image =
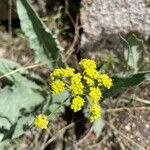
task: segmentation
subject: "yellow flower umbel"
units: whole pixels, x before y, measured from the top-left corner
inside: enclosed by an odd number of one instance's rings
[[[90,100],[91,102],[96,103],[101,99],[102,95],[102,93],[98,87],[90,87],[90,91],[89,94]]]
[[[72,101],[71,106],[71,110],[72,108],[74,112],[76,112],[80,110],[81,110],[82,106],[83,106],[85,101],[84,100],[84,99],[79,96],[76,96]]]
[[[58,94],[64,91],[65,87],[65,83],[62,81],[58,79],[56,80],[55,80],[51,83],[51,87],[53,94]]]
[[[62,68],[58,69],[60,68],[54,70],[50,75],[52,80],[56,78],[69,77],[73,76],[75,71],[75,69],[70,67],[65,67],[67,68]]]
[[[81,75],[80,73],[76,73],[78,74],[74,74],[71,79],[71,81],[70,90],[71,90],[73,94],[78,95],[82,95],[83,93],[84,86],[83,85],[81,81],[82,76]]]
[[[72,77],[74,75],[75,69],[70,67],[66,67],[63,71],[63,76],[66,77]]]
[[[89,117],[91,122],[93,122],[98,119],[101,115],[101,106],[100,108],[99,104],[93,104],[90,108],[89,113],[90,113]]]
[[[63,74],[64,69],[62,68],[57,68],[59,69],[55,69],[50,75],[50,76],[52,79],[57,78],[61,78]]]
[[[92,69],[96,69],[96,62],[94,60],[88,59],[82,59],[79,63],[80,67],[84,69],[85,70],[91,68]]]
[[[110,89],[112,85],[112,80],[108,75],[104,73],[100,73],[97,69],[96,63],[94,60],[88,59],[82,59],[79,63],[80,69],[81,67],[80,72],[75,71],[75,69],[70,67],[60,68],[54,69],[54,71],[50,74],[51,80],[51,90],[54,94],[58,94],[64,91],[64,90],[68,90],[70,94],[69,99],[72,99],[70,106],[73,111],[75,112],[80,111],[83,107],[83,106],[90,106],[89,113],[89,117],[92,122],[94,121],[101,116],[101,108],[99,102],[102,99],[103,95],[103,90],[108,89]]]
[[[106,89],[110,89],[110,88],[112,85],[112,79],[106,74],[100,74],[99,77],[98,82],[103,85],[104,85],[104,87],[108,88]]]
[[[34,120],[34,124],[37,128],[42,129],[46,129],[48,125],[48,121],[49,123],[47,116],[43,115],[44,114],[40,114],[37,116],[36,117]]]
[[[83,76],[83,78],[88,86],[90,86],[94,85],[94,80],[86,76]]]
[[[97,79],[99,74],[97,70],[90,68],[87,69],[83,72],[92,79]]]

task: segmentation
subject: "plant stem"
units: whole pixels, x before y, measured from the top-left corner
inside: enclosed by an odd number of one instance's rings
[[[55,110],[49,115],[49,118],[59,110],[66,102],[70,97],[71,96],[67,97]]]

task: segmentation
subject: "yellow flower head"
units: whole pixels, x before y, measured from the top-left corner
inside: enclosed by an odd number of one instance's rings
[[[62,81],[58,79],[56,80],[55,80],[51,83],[51,87],[53,94],[58,94],[64,91],[65,87],[65,83]]]
[[[59,69],[54,69],[54,70],[50,75],[53,80],[55,77],[58,78],[62,77],[64,69],[62,68],[57,68]]]
[[[70,67],[66,67],[63,71],[63,76],[68,77],[70,77],[74,75],[75,69]]]
[[[110,89],[113,83],[112,84],[112,79],[106,74],[100,74],[99,77],[98,81],[99,83],[104,85],[107,89]]]
[[[71,90],[73,94],[78,95],[82,95],[84,90],[83,91],[84,87],[83,84],[80,82],[75,82],[77,83],[72,83],[70,87],[70,91]]]
[[[90,100],[91,102],[96,103],[101,99],[102,95],[102,94],[101,90],[97,87],[90,87],[90,91],[89,94]]]
[[[84,69],[85,70],[91,68],[92,69],[96,69],[96,62],[94,60],[88,59],[82,59],[79,63],[80,67]]]
[[[97,79],[99,75],[99,72],[97,70],[90,68],[87,69],[83,72],[92,79]]]
[[[85,101],[84,100],[84,99],[79,96],[77,96],[72,100],[71,109],[73,109],[74,112],[78,112],[77,111],[81,110],[82,106],[83,106]]]
[[[34,120],[34,123],[36,127],[42,129],[46,129],[48,125],[48,121],[49,123],[47,116],[43,115],[44,114],[40,114],[37,116],[36,117]]]
[[[88,86],[90,86],[94,85],[94,80],[86,76],[83,77],[83,78]]]
[[[89,117],[91,122],[93,122],[98,119],[101,115],[101,107],[97,104],[93,104],[90,108],[89,113],[90,113]]]
[[[71,90],[73,94],[79,95],[83,94],[83,91],[84,87],[81,81],[82,76],[81,75],[80,73],[76,73],[78,74],[74,74],[71,78],[71,83],[70,90]]]
[[[71,83],[74,83],[81,82],[82,77],[80,73],[77,73],[73,75],[71,79]]]
[[[54,94],[58,94],[64,91],[64,90],[68,90],[72,99],[70,107],[75,112],[79,111],[84,105],[86,99],[88,104],[87,106],[91,106],[89,110],[89,117],[92,122],[96,120],[101,114],[101,109],[99,104],[99,100],[101,100],[102,96],[103,89],[105,88],[110,89],[113,83],[112,84],[112,79],[106,74],[104,74],[100,73],[97,69],[96,63],[94,60],[88,59],[82,59],[79,63],[80,69],[81,67],[81,72],[79,73],[75,73],[75,69],[70,67],[53,69],[55,70],[50,74],[51,81],[52,81],[50,86],[53,93]],[[40,120],[39,122],[35,124],[39,124]]]

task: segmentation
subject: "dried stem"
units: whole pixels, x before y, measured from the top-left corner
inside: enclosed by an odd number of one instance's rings
[[[12,35],[12,26],[11,28],[12,22],[12,0],[9,0],[8,3],[8,8],[9,6],[8,11],[8,31],[11,37]]]

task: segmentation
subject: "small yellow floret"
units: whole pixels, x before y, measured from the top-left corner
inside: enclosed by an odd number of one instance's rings
[[[101,107],[97,104],[93,104],[90,108],[89,114],[90,113],[89,117],[91,122],[93,122],[97,120],[101,115]]]
[[[76,73],[78,74],[74,74],[71,78],[71,83],[70,90],[71,90],[73,94],[78,95],[82,95],[83,93],[84,86],[83,85],[81,81],[82,76],[81,75],[80,73]]]
[[[65,87],[65,83],[62,81],[58,79],[56,80],[55,80],[51,83],[51,87],[53,94],[58,94],[64,91]]]
[[[70,77],[74,75],[75,69],[70,67],[66,67],[63,72],[63,76],[68,77]]]
[[[94,85],[94,80],[86,76],[83,77],[83,78],[86,82],[86,84],[90,86]]]
[[[77,73],[73,75],[71,79],[71,83],[73,83],[80,82],[82,78],[81,74],[79,73]]]
[[[97,70],[90,68],[87,69],[83,72],[88,76],[93,79],[97,79],[99,75],[99,72]]]
[[[99,82],[100,82],[108,89],[110,89],[113,83],[112,84],[112,79],[106,74],[103,74],[99,75]]]
[[[84,100],[84,99],[79,96],[77,96],[72,100],[71,109],[73,109],[74,112],[78,112],[77,111],[81,110],[82,106],[83,106],[85,101]]]
[[[62,68],[57,68],[59,69],[54,69],[54,70],[50,75],[50,76],[52,79],[57,78],[58,78],[62,77],[64,69]]]
[[[95,69],[96,69],[96,62],[94,60],[88,59],[82,59],[79,63],[80,67],[84,69],[90,69],[88,68]]]
[[[78,95],[82,95],[83,93],[84,86],[83,85],[80,81],[79,83],[75,84],[71,84],[70,89],[71,90],[73,94]]]
[[[47,116],[43,115],[44,114],[40,114],[37,116],[36,117],[34,120],[34,123],[36,127],[42,129],[46,129],[48,125],[48,121],[49,123]]]
[[[100,89],[98,88],[100,87],[90,87],[89,98],[90,96],[90,101],[94,103],[96,103],[101,99],[102,95],[102,93]]]

